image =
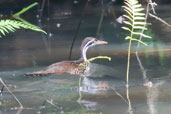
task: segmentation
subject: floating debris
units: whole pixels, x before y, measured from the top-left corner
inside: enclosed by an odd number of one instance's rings
[[[123,16],[119,16],[116,20],[118,23],[123,24],[123,21],[125,21],[125,18]]]
[[[143,86],[148,87],[152,87],[153,85],[154,84],[150,81],[149,81],[143,84],[145,85]]]

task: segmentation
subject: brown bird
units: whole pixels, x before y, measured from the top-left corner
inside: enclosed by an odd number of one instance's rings
[[[82,63],[87,60],[86,53],[88,49],[89,48],[93,46],[103,44],[107,44],[108,42],[95,39],[97,38],[90,37],[86,37],[83,41],[81,45],[81,49],[80,47],[81,53],[81,58],[77,60],[73,61],[63,61],[55,63],[42,70],[34,72],[28,73],[27,73],[24,75],[31,76],[44,75],[53,74],[62,75],[60,74],[66,73],[78,75],[80,75],[84,74],[84,73],[86,69],[86,65],[85,67],[80,65],[80,63]]]

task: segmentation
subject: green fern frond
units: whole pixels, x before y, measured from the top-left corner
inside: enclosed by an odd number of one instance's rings
[[[40,28],[36,26],[29,23],[25,23],[20,21],[12,20],[6,19],[8,20],[0,20],[0,34],[1,32],[0,36],[1,38],[3,34],[4,37],[7,33],[11,32],[15,32],[17,28],[18,29],[23,28],[32,30],[45,33],[46,35],[46,32]]]
[[[139,42],[144,45],[147,46],[147,44],[140,40],[135,38],[132,38],[128,36],[124,39],[129,40],[130,40]]]
[[[88,63],[97,59],[109,59],[107,60],[111,61],[111,57],[105,56],[96,56],[98,57],[93,57],[81,63],[80,62],[80,66],[81,66],[85,67],[87,63]]]
[[[142,9],[142,5],[138,3],[138,0],[125,0],[124,3],[126,5],[122,6],[125,9],[123,10],[127,13],[126,14],[122,16],[127,20],[123,21],[125,25],[129,26],[127,27],[121,27],[125,30],[130,32],[130,35],[125,38],[126,39],[127,39],[139,42],[145,45],[147,45],[144,42],[139,40],[139,36],[141,36],[145,38],[151,38],[150,36],[146,35],[143,33],[140,32],[143,30],[147,30],[146,26],[145,28],[146,22],[145,13],[143,13],[144,9],[143,7]]]
[[[132,41],[134,41],[138,42],[138,46],[140,43],[146,46],[148,45],[141,40],[143,38],[152,38],[149,36],[144,34],[144,30],[147,30],[146,25],[146,17],[145,13],[143,13],[144,8],[142,8],[142,5],[138,3],[138,0],[124,0],[125,5],[123,6],[124,10],[127,13],[124,16],[126,20],[124,21],[125,25],[127,25],[126,27],[122,27],[122,28],[130,33],[130,34],[124,39],[129,40],[128,53],[127,63],[126,80],[126,86],[127,90],[126,91],[126,95],[129,107],[129,110],[131,114],[132,112],[131,102],[130,100],[128,86],[129,88],[129,79],[130,63],[131,49]]]

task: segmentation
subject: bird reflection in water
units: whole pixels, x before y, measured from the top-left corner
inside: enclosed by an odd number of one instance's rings
[[[107,81],[95,81],[92,79],[85,77],[83,77],[82,83],[80,89],[81,92],[84,92],[94,94],[99,94],[97,93],[101,94],[104,93],[108,90],[109,90],[109,85]]]

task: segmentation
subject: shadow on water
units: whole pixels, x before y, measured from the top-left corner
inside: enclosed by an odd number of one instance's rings
[[[35,77],[27,77],[22,74],[39,70],[54,62],[68,59],[73,37],[79,21],[80,13],[76,7],[71,7],[68,9],[61,5],[59,9],[55,7],[57,4],[49,2],[53,10],[47,9],[51,12],[47,18],[43,12],[41,15],[42,19],[40,22],[39,19],[40,14],[35,14],[38,11],[30,12],[38,16],[31,19],[30,15],[25,17],[34,22],[34,20],[39,21],[39,22],[43,28],[48,29],[48,37],[44,36],[42,38],[40,33],[22,30],[17,32],[15,35],[9,34],[6,39],[0,39],[0,75],[10,89],[27,109],[24,109],[20,112],[25,114],[38,113],[47,114],[45,113],[66,114],[87,114],[85,113],[94,114],[123,114],[127,113],[128,105],[126,98],[125,76],[127,48],[128,44],[124,42],[121,38],[123,34],[119,24],[114,21],[110,8],[105,13],[105,17],[103,21],[101,33],[105,40],[109,42],[109,45],[103,46],[98,46],[89,50],[88,53],[88,58],[99,55],[106,55],[111,57],[113,61],[109,62],[104,60],[99,60],[91,64],[90,72],[88,77],[82,77],[79,84],[80,77],[74,75],[64,74],[60,76],[54,75]],[[133,44],[133,48],[131,64],[129,93],[132,104],[133,112],[140,114],[168,114],[171,110],[170,106],[171,102],[170,96],[171,92],[171,88],[170,51],[170,28],[165,27],[162,25],[158,24],[154,21],[152,29],[155,29],[150,33],[156,38],[154,41],[150,42],[148,47],[141,47],[139,53],[141,59],[144,66],[149,83],[144,83],[144,78],[134,53],[136,44]],[[78,59],[80,54],[80,44],[83,38],[87,36],[95,36],[98,22],[101,12],[100,8],[96,6],[92,5],[89,5],[82,22],[77,37],[78,38],[73,45],[72,60]],[[18,105],[9,92],[5,89],[0,97],[0,114],[13,114],[18,112],[14,108]],[[168,14],[158,13],[169,22],[171,22],[171,14],[167,11],[170,7],[165,7],[157,10],[163,10]],[[116,15],[120,15],[120,7],[116,6],[115,5]],[[158,32],[160,27],[163,27],[162,32]],[[89,10],[92,9],[93,13]]]

